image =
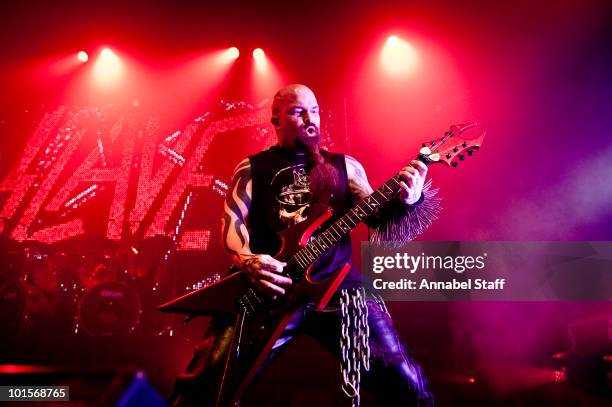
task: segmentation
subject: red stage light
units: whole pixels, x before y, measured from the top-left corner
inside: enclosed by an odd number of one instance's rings
[[[123,65],[119,57],[109,48],[104,48],[101,52],[99,57],[96,62],[93,73],[94,74],[94,78],[99,85],[111,85],[120,79],[123,69]]]
[[[233,47],[226,49],[224,52],[222,49],[218,55],[218,63],[221,65],[226,65],[232,62],[238,58],[240,54],[239,49],[237,47]]]
[[[261,48],[257,48],[252,51],[253,61],[251,78],[252,88],[252,95],[253,99],[259,101],[271,97],[285,81],[283,79],[278,69],[274,63]]]
[[[391,74],[397,75],[409,73],[415,68],[417,60],[417,55],[413,47],[405,41],[395,35],[391,35],[386,41],[381,53],[380,60],[385,70]]]
[[[255,62],[255,66],[256,70],[260,73],[265,73],[268,69],[268,62],[266,56],[264,52],[261,48],[256,48],[252,53]]]
[[[265,55],[264,51],[260,48],[256,48],[253,52],[252,54],[256,61],[259,60],[265,59]]]
[[[79,51],[77,55],[77,59],[81,62],[83,63],[87,62],[89,58],[88,54],[84,51]]]
[[[236,59],[239,57],[240,53],[238,48],[236,47],[232,47],[227,50],[227,54],[230,59]]]

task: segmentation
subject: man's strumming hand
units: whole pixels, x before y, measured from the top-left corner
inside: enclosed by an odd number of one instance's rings
[[[292,280],[288,277],[281,274],[286,263],[276,260],[272,256],[265,254],[252,254],[254,255],[245,256],[240,263],[240,268],[252,285],[261,291],[265,293],[274,299],[279,295],[285,295],[285,289],[292,285]]]

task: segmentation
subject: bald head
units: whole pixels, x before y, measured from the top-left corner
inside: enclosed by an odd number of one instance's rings
[[[314,100],[316,105],[316,98],[313,91],[305,85],[299,84],[291,84],[282,88],[275,94],[272,105],[272,116],[274,117],[279,115],[282,109],[283,105],[294,102],[301,98],[306,98]]]
[[[275,94],[272,106],[272,123],[274,124],[280,144],[289,148],[298,149],[305,144],[307,145],[318,144],[319,140],[319,129],[320,125],[319,106],[313,91],[304,85],[298,84],[292,84],[282,88]]]

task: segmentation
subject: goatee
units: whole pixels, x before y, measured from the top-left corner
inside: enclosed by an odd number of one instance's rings
[[[318,127],[311,124],[311,125],[300,127],[297,137],[297,144],[300,149],[306,152],[313,149],[319,145],[320,141],[320,131]]]

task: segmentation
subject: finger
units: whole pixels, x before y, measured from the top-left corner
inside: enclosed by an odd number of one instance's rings
[[[407,166],[407,167],[402,168],[400,172],[401,173],[413,174],[417,174],[418,172],[419,171],[415,168],[411,166]]]
[[[411,166],[415,168],[421,176],[423,176],[427,173],[428,169],[428,167],[422,162],[418,160],[414,160],[410,162]]]
[[[403,191],[407,193],[409,192],[409,189],[407,185],[404,181],[400,181],[400,186]]]
[[[292,284],[292,280],[288,277],[267,271],[261,270],[259,273],[262,278],[270,282],[281,285],[285,286],[289,286]]]
[[[400,180],[406,181],[407,182],[413,175],[410,173],[406,171],[402,171],[398,174],[400,175]]]
[[[263,290],[265,292],[271,295],[277,294],[279,295],[283,295],[285,294],[285,290],[283,288],[276,285],[268,281],[264,280],[259,280],[259,282],[258,286],[260,286]]]
[[[268,255],[264,255],[266,256],[262,256],[262,264],[269,267],[263,267],[266,269],[281,272],[286,264],[287,263],[279,261],[272,257]]]
[[[254,285],[258,291],[262,292],[263,293],[268,296],[271,296],[275,294],[275,292],[260,280],[255,280]]]
[[[408,187],[411,188],[415,185],[417,176],[411,174],[403,179],[404,184]]]
[[[282,273],[284,267],[282,263],[278,262],[271,262],[269,263],[263,262],[260,269],[263,270],[267,270],[272,271],[278,273]]]

